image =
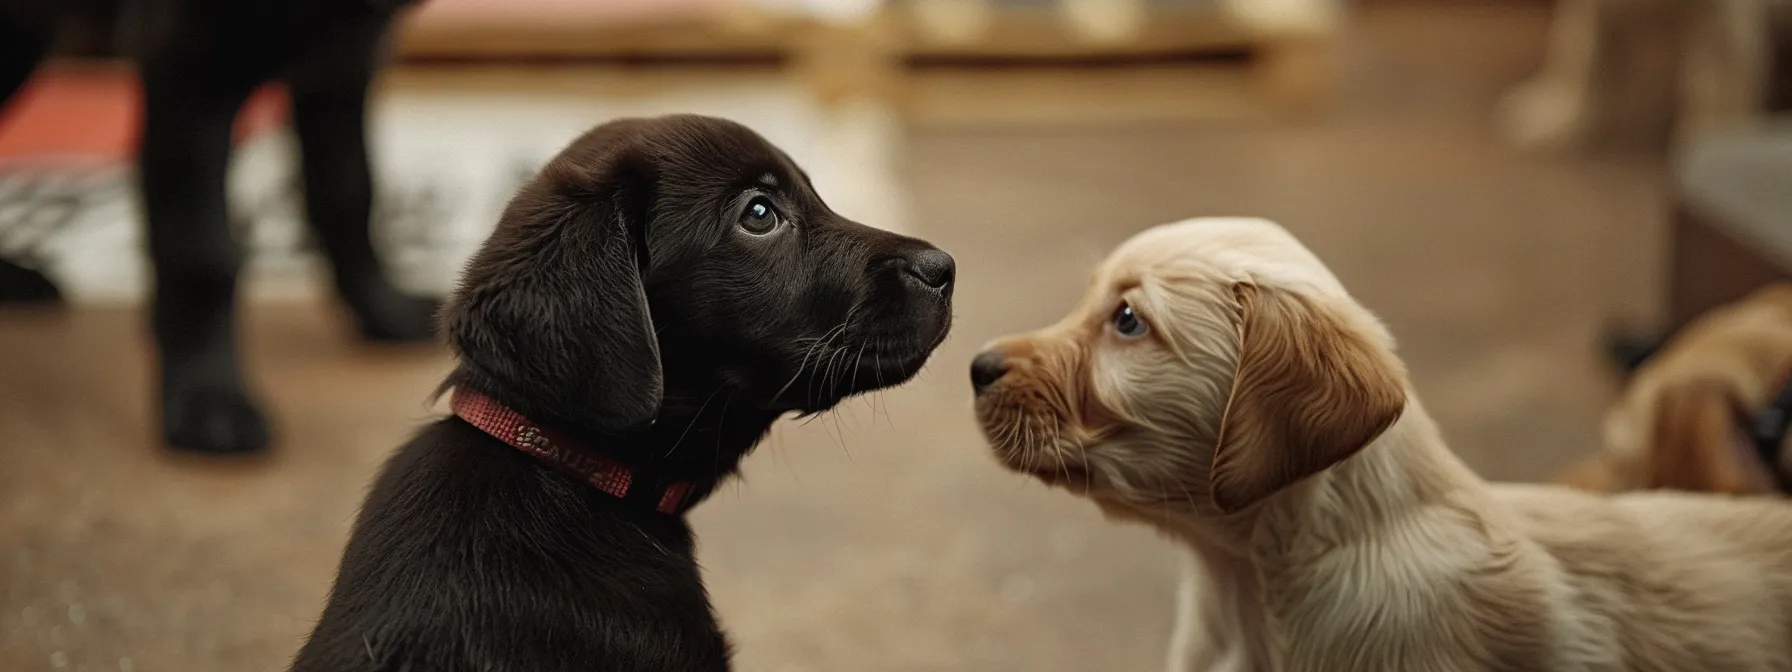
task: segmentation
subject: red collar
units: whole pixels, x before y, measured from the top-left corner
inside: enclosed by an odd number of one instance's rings
[[[453,413],[475,427],[513,447],[568,473],[577,476],[599,490],[621,499],[627,499],[636,476],[635,472],[627,466],[582,449],[577,443],[533,423],[518,413],[483,394],[469,389],[456,387],[451,398],[451,406]],[[690,482],[678,482],[665,487],[657,498],[656,510],[665,514],[677,513],[691,487]]]

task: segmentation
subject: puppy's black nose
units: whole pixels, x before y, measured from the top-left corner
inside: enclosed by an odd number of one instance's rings
[[[955,277],[955,261],[949,254],[937,249],[926,249],[911,253],[903,259],[903,270],[927,287],[934,289],[943,289],[952,283]]]
[[[975,393],[980,393],[1004,376],[1008,370],[1005,356],[1000,352],[993,350],[987,350],[975,357],[971,365],[971,379]]]

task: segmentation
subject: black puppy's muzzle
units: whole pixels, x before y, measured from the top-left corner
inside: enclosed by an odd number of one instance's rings
[[[952,256],[923,240],[859,225],[853,227],[854,241],[867,255],[865,292],[860,295],[855,309],[865,330],[878,344],[884,360],[900,362],[901,377],[909,376],[945,338],[950,328],[952,297],[957,281],[956,263]]]
[[[885,289],[869,297],[869,302],[876,305],[878,330],[886,334],[886,342],[897,346],[907,355],[923,360],[945,337],[951,323],[951,302],[956,283],[956,263],[951,255],[920,240],[904,239],[885,254],[883,261],[876,266],[883,277],[879,284]]]
[[[949,333],[952,320],[952,296],[957,279],[953,256],[921,240],[845,221],[828,232],[840,235],[830,241],[839,244],[821,264],[824,276],[841,283],[837,286],[852,297],[851,305],[837,305],[845,321],[836,325],[825,319],[816,323],[819,335],[794,354],[790,363],[798,372],[779,397],[799,403],[798,410],[812,412],[825,409],[852,395],[901,384],[916,375]]]

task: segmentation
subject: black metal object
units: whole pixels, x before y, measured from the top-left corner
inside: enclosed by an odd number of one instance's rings
[[[1621,380],[1627,380],[1647,359],[1655,354],[1666,343],[1668,335],[1656,332],[1618,329],[1607,330],[1604,340],[1605,352],[1608,359],[1616,369]]]
[[[1783,492],[1792,492],[1792,479],[1786,474],[1781,461],[1781,448],[1789,426],[1792,422],[1792,377],[1788,377],[1788,381],[1773,400],[1755,416],[1750,434],[1758,454],[1773,477],[1778,488]]]

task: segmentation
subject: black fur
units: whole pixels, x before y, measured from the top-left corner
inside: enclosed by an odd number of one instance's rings
[[[372,191],[365,145],[365,108],[368,89],[400,0],[0,0],[0,106],[21,86],[59,37],[101,54],[122,54],[137,64],[144,89],[143,135],[137,162],[148,227],[147,241],[155,272],[153,322],[159,357],[161,428],[169,446],[212,452],[254,451],[267,446],[270,433],[266,419],[244,382],[236,346],[234,298],[241,253],[228,224],[225,183],[235,113],[258,86],[277,79],[286,82],[301,150],[307,215],[317,242],[333,266],[336,289],[355,316],[364,336],[378,340],[420,340],[430,338],[435,302],[401,294],[388,283],[368,236]]]
[[[730,122],[702,116],[612,121],[572,143],[514,198],[492,236],[470,263],[444,317],[444,328],[461,359],[448,384],[472,387],[634,469],[648,483],[694,482],[690,503],[706,498],[782,414],[824,411],[852,395],[903,382],[916,373],[949,329],[952,258],[924,242],[856,224],[830,211],[789,158],[751,131]],[[397,453],[377,481],[357,523],[323,617],[292,668],[300,672],[398,670],[509,672],[724,670],[730,650],[709,608],[684,517],[654,513],[651,498],[626,502],[604,494],[451,417],[429,426]],[[776,210],[775,219],[749,217],[756,202]]]

